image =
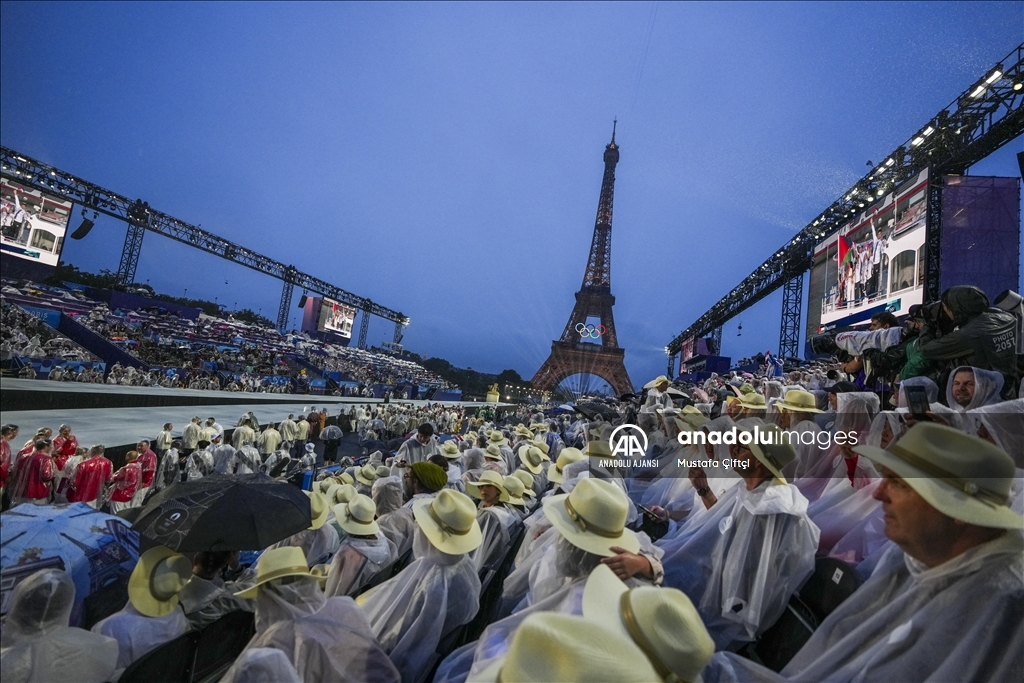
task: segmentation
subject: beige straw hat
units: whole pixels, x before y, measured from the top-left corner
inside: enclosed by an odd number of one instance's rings
[[[508,503],[509,495],[504,483],[504,478],[498,473],[491,470],[484,470],[480,475],[476,482],[466,481],[466,490],[468,494],[477,499],[482,499],[480,493],[480,486],[489,485],[496,487],[500,492],[500,496],[499,501]]]
[[[283,546],[267,550],[260,557],[257,563],[256,581],[254,585],[243,591],[234,594],[238,597],[245,598],[257,598],[259,586],[270,581],[290,576],[308,576],[322,582],[324,577],[318,573],[314,573],[309,569],[304,551],[300,547],[292,546]]]
[[[614,628],[623,637],[632,640],[644,653],[662,678],[688,682],[696,681],[714,653],[715,645],[692,601],[680,589],[646,586],[630,589],[606,565],[598,565],[588,577],[583,594],[583,618]]]
[[[533,490],[534,480],[533,473],[521,469],[516,471],[511,475],[519,479],[523,482],[525,489],[523,494],[531,498],[536,496]]]
[[[476,548],[482,543],[482,533],[476,518],[476,507],[468,496],[448,488],[441,490],[436,496],[417,500],[413,506],[414,517],[421,530],[433,546],[442,552],[454,555],[466,554]]]
[[[142,614],[149,617],[161,617],[171,613],[178,604],[180,593],[192,576],[192,563],[183,555],[163,546],[159,546],[150,549],[141,555],[129,579],[128,594],[131,605]]]
[[[552,496],[544,500],[543,507],[547,518],[570,543],[586,551],[600,556],[611,556],[616,554],[609,549],[615,545],[635,554],[641,546],[633,531],[625,528],[628,511],[629,501],[621,489],[609,482],[594,478],[582,478],[570,493]]]
[[[624,683],[661,683],[662,679],[642,651],[628,638],[623,638],[620,631],[577,616],[552,612],[539,612],[524,619],[512,638],[507,654],[468,679],[468,683],[591,683],[605,681],[614,681]]]
[[[547,474],[549,481],[559,484],[564,482],[563,470],[569,464],[583,460],[586,456],[579,449],[568,447],[562,450],[559,455],[556,462],[549,466]]]
[[[816,407],[816,400],[814,394],[806,391],[795,389],[788,390],[783,401],[775,402],[775,407],[783,411],[794,411],[816,413],[822,413],[822,411]]]
[[[944,515],[977,526],[1006,529],[1021,529],[1024,525],[1024,519],[1008,507],[1015,470],[1013,459],[997,446],[976,436],[966,434],[954,428],[930,422],[922,422],[915,425],[887,449],[864,445],[853,447],[855,452],[890,470],[900,477],[930,505]]]
[[[542,451],[538,448],[530,446],[520,449],[520,456],[522,464],[533,474],[538,474],[542,471],[543,462],[549,460]]]
[[[340,527],[349,534],[360,536],[371,536],[379,533],[379,527],[375,520],[376,506],[371,497],[359,494],[346,504],[338,504],[333,508]]]
[[[373,482],[376,478],[376,468],[368,463],[355,471],[355,478],[358,482],[367,486],[372,486]]]
[[[525,487],[524,483],[518,478],[510,475],[503,478],[504,487],[507,493],[508,503],[521,506],[525,505],[523,498]]]
[[[458,458],[460,454],[457,443],[453,440],[447,440],[441,446],[441,454],[447,458],[450,459]]]
[[[318,529],[325,524],[330,510],[330,506],[327,496],[321,493],[306,491],[305,494],[310,498],[311,518],[311,524],[309,529],[313,530]]]

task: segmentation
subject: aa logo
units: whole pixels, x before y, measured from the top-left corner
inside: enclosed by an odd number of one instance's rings
[[[612,457],[641,458],[645,456],[648,446],[647,436],[643,430],[636,425],[630,424],[623,424],[613,430],[609,439],[609,444],[612,450]]]

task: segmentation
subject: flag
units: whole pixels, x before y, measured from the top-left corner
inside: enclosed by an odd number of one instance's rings
[[[853,256],[852,242],[844,237],[840,236],[838,239],[838,262],[841,268],[847,260],[852,258]]]

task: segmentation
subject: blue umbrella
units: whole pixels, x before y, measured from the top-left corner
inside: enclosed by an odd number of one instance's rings
[[[58,568],[69,573],[76,586],[75,606],[70,624],[77,625],[81,621],[83,600],[90,594],[130,573],[137,562],[139,553],[139,536],[125,520],[97,511],[82,502],[73,504],[41,506],[22,504],[0,515],[0,586],[2,590],[0,615],[6,615],[10,594],[19,582],[40,569]]]

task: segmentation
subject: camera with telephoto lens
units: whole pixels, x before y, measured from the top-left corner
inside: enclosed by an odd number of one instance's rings
[[[808,343],[812,352],[819,355],[831,355],[839,350],[835,342],[836,331],[830,331],[812,337],[808,339]]]

